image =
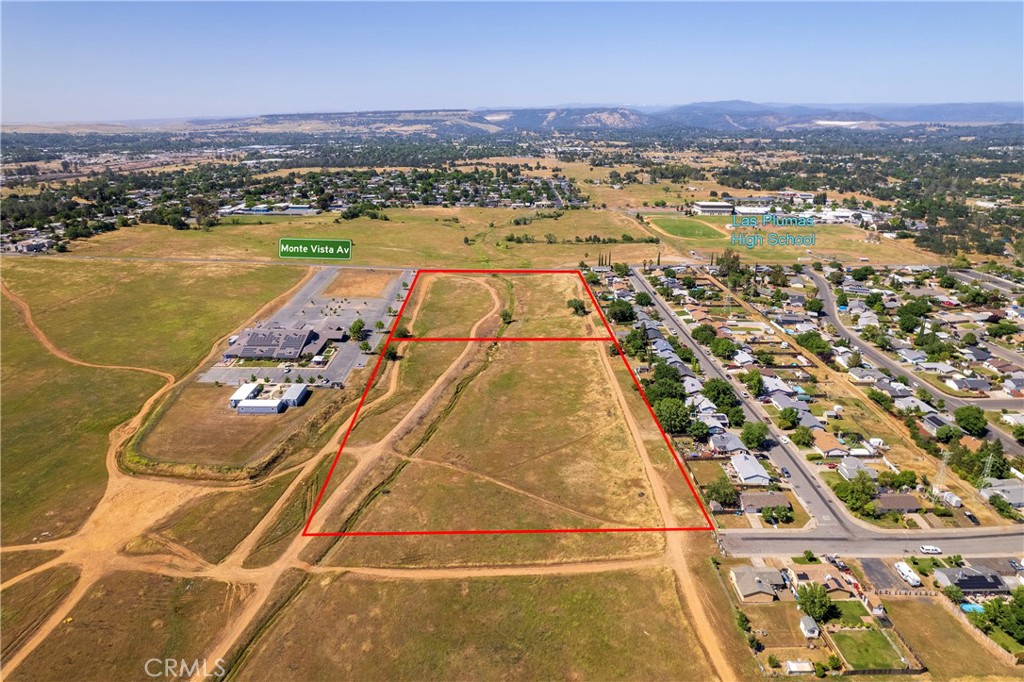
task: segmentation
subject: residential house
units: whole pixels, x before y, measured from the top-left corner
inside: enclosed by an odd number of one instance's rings
[[[784,493],[776,491],[759,492],[748,492],[741,493],[740,498],[740,508],[746,513],[760,513],[764,508],[771,507],[779,507],[792,508],[792,505]]]
[[[950,426],[955,429],[960,429],[957,426],[938,413],[932,413],[924,416],[921,420],[921,425],[930,435],[935,436],[939,429],[945,426]]]
[[[776,569],[740,565],[730,569],[730,577],[741,601],[749,603],[764,603],[771,602],[777,599],[777,590],[783,589],[785,584],[780,571]]]
[[[723,433],[729,424],[727,416],[721,413],[713,413],[709,414],[701,414],[696,419],[706,425],[711,435],[719,434]]]
[[[856,597],[853,587],[845,582],[840,571],[831,565],[818,564],[816,565],[792,565],[785,569],[794,590],[805,584],[819,584],[824,586],[830,597],[834,600],[850,599]]]
[[[844,457],[850,454],[849,448],[839,442],[837,438],[834,434],[821,430],[816,430],[812,432],[814,439],[814,449],[825,457]]]
[[[806,427],[813,431],[816,430],[824,430],[824,424],[809,411],[801,411],[799,414],[799,420],[798,425]]]
[[[854,367],[849,370],[848,373],[854,383],[859,383],[872,384],[883,378],[885,375],[877,369],[870,369],[862,367]]]
[[[872,480],[878,480],[878,472],[874,469],[866,465],[859,459],[855,457],[847,456],[842,458],[837,468],[837,472],[845,479],[849,481],[853,480],[862,471],[866,473]]]
[[[718,412],[718,407],[705,396],[701,394],[697,394],[687,397],[684,404],[691,409],[691,416],[697,416],[703,414],[713,414]]]
[[[726,433],[711,437],[716,450],[728,452],[741,452],[731,457],[730,462],[737,475],[738,480],[742,485],[757,486],[767,486],[771,481],[771,477],[757,459],[751,456],[740,440],[733,434]],[[720,439],[721,445],[714,443],[715,439]]]
[[[934,413],[936,410],[926,403],[913,396],[908,396],[895,399],[894,404],[897,409],[908,413],[917,412],[923,415]]]
[[[894,512],[903,513],[910,513],[919,511],[922,507],[922,503],[912,495],[900,493],[886,493],[878,496],[874,501],[875,506],[879,513],[884,513]]]
[[[921,350],[907,349],[904,349],[897,351],[897,355],[905,362],[912,364],[917,364],[927,360],[927,353]]]
[[[978,492],[987,500],[991,500],[991,496],[998,496],[1002,498],[1016,509],[1024,509],[1024,481],[1016,478],[1005,479],[985,478],[984,485]]]
[[[955,586],[959,588],[966,594],[974,595],[979,594],[993,594],[1008,593],[1009,589],[998,573],[986,567],[970,567],[936,568],[934,572],[935,579],[941,588]]]
[[[988,381],[978,378],[949,378],[945,380],[944,384],[954,390],[968,392],[987,392],[991,390],[991,386]]]

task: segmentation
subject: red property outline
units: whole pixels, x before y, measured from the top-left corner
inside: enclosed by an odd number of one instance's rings
[[[301,534],[307,537],[444,535],[575,533],[703,531],[715,530],[711,520],[669,437],[659,422],[639,381],[629,365],[624,352],[613,332],[595,296],[580,270],[478,269],[423,269],[417,271],[377,359],[362,395]],[[388,347],[395,339],[394,334],[408,304],[420,276],[425,274],[565,274],[576,273],[608,332],[608,337],[478,338],[400,338],[397,342],[519,342],[591,341],[612,342],[616,349],[679,469],[707,524],[699,527],[638,527],[616,528],[456,530],[310,532],[310,527],[322,500],[369,392],[373,385]]]

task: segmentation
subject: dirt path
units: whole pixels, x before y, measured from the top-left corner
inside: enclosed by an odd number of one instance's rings
[[[724,681],[737,679],[722,650],[723,644],[706,613],[707,605],[703,604],[693,588],[695,581],[686,560],[686,532],[666,532],[665,536],[668,562],[676,573],[679,591],[682,595],[698,641],[720,680]],[[663,480],[654,468],[644,442],[642,432],[635,419],[611,364],[611,357],[601,348],[598,352],[627,423],[636,447],[642,460],[657,504],[666,527],[675,527],[677,523]]]
[[[446,580],[474,578],[521,576],[553,576],[578,575],[614,571],[642,569],[663,566],[665,563],[663,555],[639,559],[605,560],[589,562],[546,564],[518,566],[436,568],[408,568],[332,567],[312,566],[307,569],[310,573],[319,574],[341,572],[391,579],[426,580]]]

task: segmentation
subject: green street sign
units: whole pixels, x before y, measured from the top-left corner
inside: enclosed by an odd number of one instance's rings
[[[352,251],[352,241],[345,239],[290,238],[280,238],[279,243],[279,258],[351,260]]]

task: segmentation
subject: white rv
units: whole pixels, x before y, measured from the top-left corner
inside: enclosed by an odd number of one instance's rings
[[[922,584],[920,578],[906,562],[900,561],[901,562],[896,562],[894,566],[897,572],[903,580],[913,587],[920,587]]]

